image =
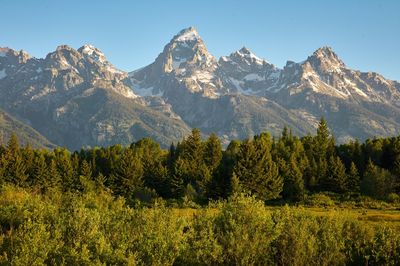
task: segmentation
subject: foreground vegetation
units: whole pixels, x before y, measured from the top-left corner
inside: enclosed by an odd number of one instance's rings
[[[117,145],[105,148],[91,148],[71,153],[65,149],[43,150],[20,146],[15,136],[11,137],[6,147],[0,146],[0,265],[261,265],[363,265],[398,265],[400,261],[400,137],[368,140],[362,144],[356,141],[337,146],[323,118],[316,135],[297,138],[286,128],[278,139],[265,133],[244,141],[232,141],[224,151],[216,134],[203,141],[199,131],[195,129],[190,136],[166,150],[150,139],[143,139],[127,147]]]
[[[85,149],[72,153],[64,149],[58,148],[52,151],[33,149],[29,146],[20,147],[14,135],[6,147],[0,146],[0,184],[11,184],[26,188],[34,188],[43,193],[52,189],[68,192],[83,191],[86,182],[94,181],[99,185],[110,189],[115,196],[123,196],[132,207],[137,201],[150,202],[158,198],[193,201],[198,204],[207,204],[208,200],[226,199],[234,193],[248,193],[263,201],[282,200],[286,202],[296,202],[304,200],[306,196],[322,192],[335,193],[351,199],[366,196],[394,203],[400,203],[400,137],[373,139],[361,144],[357,141],[337,146],[325,122],[322,118],[316,135],[297,138],[286,128],[279,138],[272,138],[267,132],[244,141],[232,141],[226,150],[222,150],[221,143],[217,136],[212,134],[208,139],[202,140],[200,132],[194,129],[191,135],[176,145],[171,145],[169,151],[160,149],[159,144],[149,139],[143,139],[126,147],[119,145],[109,147]]]
[[[348,211],[331,210],[327,213],[316,213],[302,207],[293,207],[267,208],[263,202],[242,194],[235,194],[226,201],[212,203],[189,213],[187,209],[167,208],[162,201],[147,207],[142,206],[130,207],[126,205],[123,198],[114,198],[109,191],[96,188],[93,184],[83,192],[73,194],[69,193],[51,193],[43,195],[10,186],[2,187],[0,205],[0,219],[1,229],[0,244],[1,264],[8,265],[148,265],[342,265],[397,265],[400,260],[400,233],[390,225],[367,223],[358,220]]]

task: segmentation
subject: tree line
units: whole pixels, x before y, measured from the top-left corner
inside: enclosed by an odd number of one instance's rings
[[[57,148],[52,151],[41,149],[33,149],[28,145],[21,148],[14,134],[6,146],[0,146],[0,180],[2,184],[8,183],[25,188],[33,188],[42,193],[57,190],[67,192],[83,191],[94,186],[109,189],[114,195],[124,197],[128,203],[140,200],[146,201],[159,197],[166,199],[185,199],[199,203],[205,203],[212,199],[225,199],[236,192],[244,192],[250,194],[263,201],[281,199],[288,201],[301,201],[307,194],[326,191],[342,194],[360,194],[379,199],[385,199],[393,193],[400,194],[400,137],[367,139],[363,144],[356,140],[337,146],[324,118],[320,120],[316,135],[294,136],[289,129],[285,127],[280,137],[273,137],[267,132],[242,141],[232,140],[224,151],[220,140],[214,133],[204,140],[199,129],[193,129],[191,134],[178,143],[170,146],[169,150],[161,149],[159,144],[149,138],[145,138],[128,146],[116,145],[108,147],[98,147],[71,152],[63,148]]]

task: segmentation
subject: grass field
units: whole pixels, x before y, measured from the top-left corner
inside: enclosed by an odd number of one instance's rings
[[[354,218],[364,223],[372,225],[381,225],[386,224],[395,229],[400,231],[400,209],[385,209],[381,210],[377,209],[355,208],[321,207],[301,207],[307,212],[313,215],[318,216],[322,216],[339,215],[345,217]],[[187,208],[174,208],[173,211],[176,215],[191,217],[199,213],[201,209]],[[268,210],[273,211],[283,207],[274,206],[272,207],[267,207]],[[210,211],[215,211],[216,214],[218,209],[213,209]]]

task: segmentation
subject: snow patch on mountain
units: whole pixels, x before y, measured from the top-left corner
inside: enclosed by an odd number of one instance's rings
[[[112,64],[108,62],[104,54],[97,48],[92,45],[88,44],[85,45],[78,49],[78,51],[80,51],[84,57],[90,59],[104,67],[110,72],[114,73],[115,74],[124,74],[124,72],[119,70],[112,65]]]
[[[199,39],[199,35],[197,31],[194,27],[190,27],[190,28],[182,30],[178,35],[178,36],[175,40],[179,42],[195,41],[195,40]]]
[[[7,76],[5,68],[4,70],[3,68],[0,72],[0,80],[5,78]]]
[[[250,64],[252,60],[253,61],[257,64],[262,65],[266,60],[261,59],[258,57],[247,48],[245,47],[243,47],[243,48],[236,52],[239,56],[248,60],[251,60],[247,63]]]
[[[259,75],[254,73],[249,73],[251,74],[247,74],[243,79],[247,81],[263,81],[266,79],[264,78]]]

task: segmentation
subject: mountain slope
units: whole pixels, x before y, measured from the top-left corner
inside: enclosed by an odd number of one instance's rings
[[[285,125],[290,125],[297,134],[301,135],[313,130],[302,118],[280,106],[280,105],[265,98],[246,96],[245,90],[234,86],[233,78],[228,76],[233,73],[246,77],[254,71],[267,72],[271,75],[276,75],[277,69],[272,65],[256,57],[244,48],[231,56],[237,56],[232,60],[236,66],[240,60],[246,61],[241,69],[231,68],[231,71],[224,71],[224,67],[207,51],[203,41],[195,28],[191,27],[180,32],[166,45],[163,51],[151,65],[130,73],[129,78],[132,88],[136,94],[146,97],[160,97],[172,106],[172,110],[189,126],[199,128],[206,133],[216,132],[227,142],[234,138],[246,138],[262,131],[269,131],[277,135]],[[256,64],[258,66],[245,69],[246,63]],[[228,68],[228,59],[220,59],[226,68]],[[247,74],[240,73],[244,68]]]
[[[319,48],[305,60],[298,63],[290,61],[281,69],[264,59],[259,58],[246,47],[218,59],[209,53],[204,42],[195,28],[191,27],[181,31],[168,42],[153,63],[130,73],[119,70],[109,62],[101,51],[92,45],[85,45],[76,50],[63,44],[43,59],[31,58],[25,51],[17,51],[7,48],[0,48],[0,108],[31,126],[52,142],[75,150],[85,145],[108,145],[118,143],[126,144],[144,137],[153,137],[165,147],[179,140],[190,132],[190,128],[197,127],[207,134],[215,131],[226,145],[233,138],[243,139],[266,130],[277,136],[285,126],[289,126],[299,136],[315,131],[318,121],[322,116],[326,117],[333,132],[340,143],[355,138],[364,139],[376,136],[400,135],[400,82],[389,80],[375,72],[362,72],[348,68],[330,47]]]
[[[399,119],[400,86],[398,82],[387,80],[380,75],[372,72],[364,73],[349,69],[330,47],[323,47],[317,50],[303,62],[297,63],[289,61],[282,70],[265,60],[258,57],[245,47],[227,56],[221,57],[218,61],[207,51],[204,43],[195,28],[191,27],[180,32],[166,45],[163,51],[152,64],[129,74],[130,85],[135,93],[143,96],[161,97],[172,106],[172,110],[180,116],[185,123],[192,127],[197,127],[206,132],[216,132],[226,139],[247,137],[265,130],[278,134],[285,125],[292,127],[297,135],[301,135],[314,131],[320,117],[325,116],[340,142],[356,138],[364,139],[375,135],[386,136],[400,134]]]
[[[29,144],[33,147],[38,148],[42,148],[51,149],[57,146],[53,144],[48,141],[48,140],[35,130],[28,126],[29,125],[24,124],[11,116],[4,111],[0,110],[0,144],[6,145],[11,135],[15,133],[18,138],[19,142],[23,145]]]
[[[107,61],[101,51],[88,44],[76,50],[68,46],[63,45],[58,47],[55,51],[47,55],[45,59],[30,58],[27,53],[4,48],[1,51],[4,56],[0,57],[0,68],[6,74],[0,81],[0,106],[8,112],[22,118],[53,142],[71,149],[77,149],[84,145],[108,145],[118,143],[126,144],[145,136],[150,136],[155,138],[165,146],[180,139],[189,132],[189,128],[169,109],[167,104],[146,101],[137,97],[125,83],[128,76],[126,72],[120,71]]]

